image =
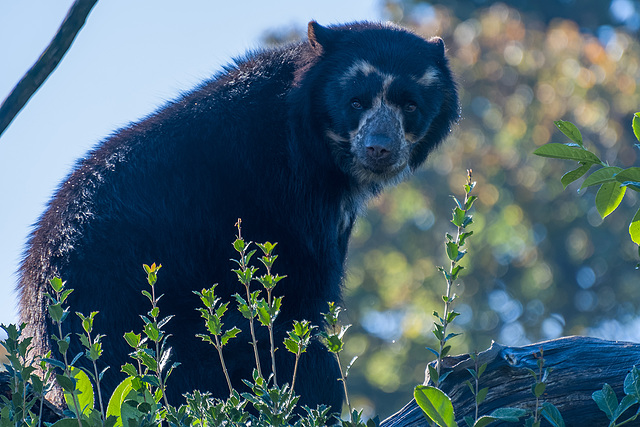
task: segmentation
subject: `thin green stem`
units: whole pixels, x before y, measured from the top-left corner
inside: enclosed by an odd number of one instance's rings
[[[165,391],[165,382],[162,376],[160,347],[161,335],[159,335],[158,340],[154,340],[155,342],[155,355],[157,367],[156,375],[162,392],[163,400],[166,406],[169,406]],[[152,305],[152,312],[154,312],[157,307],[157,300],[155,294],[155,285],[153,284],[151,285]],[[157,316],[152,316],[153,324],[157,326],[158,322]]]
[[[273,328],[273,320],[270,316],[270,321],[268,327],[270,343],[270,348],[272,367],[273,378],[275,387],[278,387],[276,373],[275,347],[274,343]],[[268,305],[271,310],[272,307],[272,300],[271,289],[267,289]],[[271,274],[269,270],[267,274]]]
[[[478,420],[479,408],[478,398],[477,398],[479,390],[479,368],[478,355],[476,352],[475,357],[475,373],[476,371],[475,380],[475,421],[477,421]]]
[[[260,377],[265,378],[262,374],[259,355],[257,346],[258,342],[255,335],[254,322],[253,316],[249,318],[249,323],[253,349],[256,362],[256,366],[258,373]],[[246,284],[245,287],[246,288],[247,302],[249,305],[252,315],[255,308],[251,302],[251,297],[250,293],[249,284]],[[244,265],[244,259],[242,265],[243,271],[246,267]]]
[[[253,347],[256,364],[256,368],[260,377],[264,378],[261,368],[258,350],[258,342],[256,338],[254,324],[254,314],[255,308],[251,301],[250,286],[250,281],[244,284],[246,292],[247,303],[251,312],[251,316],[249,318],[249,323],[252,340],[251,342]],[[240,268],[242,272],[247,272],[247,267],[245,260],[246,250],[248,246],[246,244],[240,253]],[[238,229],[238,239],[242,239],[241,232],[241,219],[239,218],[236,224]]]
[[[449,312],[451,304],[451,292],[453,285],[453,280],[449,278],[446,280],[447,284],[442,325],[442,338],[440,341],[440,346],[438,355],[436,368],[438,376],[437,382],[435,380],[436,387],[439,386],[442,361],[442,354],[445,347],[447,334],[447,328],[449,324]],[[460,245],[460,237],[464,230],[464,226],[457,226],[457,233],[455,241],[456,245]],[[465,217],[469,209],[466,209],[467,203],[469,199],[469,192],[465,191],[464,207],[465,205],[464,213]],[[451,260],[449,273],[452,274],[457,264],[456,260]],[[468,170],[467,185],[471,186],[471,170]]]
[[[296,382],[297,371],[299,359],[301,355],[301,352],[300,347],[297,353],[296,352],[296,357],[294,365],[294,369],[290,391],[290,393],[292,396],[294,392],[295,380]]]
[[[74,407],[76,413],[78,417],[77,419],[79,427],[82,427],[81,414],[77,397],[75,392],[71,394]],[[68,363],[68,359],[65,351],[62,355],[64,360],[65,367],[64,372],[68,377],[72,377],[70,367]],[[62,331],[61,322],[57,322],[58,326],[58,330],[60,339],[62,339]],[[58,299],[60,298],[60,294],[56,291]]]
[[[102,397],[99,376],[97,368],[97,364],[95,360],[91,360],[93,365],[97,391],[100,410],[102,416],[103,424],[105,419],[105,414]],[[89,332],[85,332],[87,336],[89,345],[89,350],[94,343]]]
[[[337,360],[341,376],[341,382],[342,380],[345,396],[345,401],[349,409],[349,413],[353,412],[352,411],[348,395],[346,380],[344,376],[342,367],[340,362],[339,353],[335,353],[336,355],[336,360]]]
[[[219,340],[218,335],[214,335],[215,342],[215,346],[218,352],[221,363],[225,377],[229,389],[230,397],[233,393],[233,389],[228,372],[224,359],[222,352],[222,345],[221,345]]]

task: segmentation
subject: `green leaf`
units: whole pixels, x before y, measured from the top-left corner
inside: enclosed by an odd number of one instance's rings
[[[637,140],[640,141],[640,113],[636,112],[634,115],[632,123],[632,126],[634,134]]]
[[[449,397],[443,392],[436,387],[426,386],[417,386],[414,391],[414,397],[417,403],[427,416],[440,427],[451,427],[456,426],[454,411],[452,403]]]
[[[125,373],[130,376],[135,376],[137,375],[137,371],[135,367],[130,363],[126,363],[126,364],[122,366],[121,371]]]
[[[463,246],[465,243],[466,239],[472,235],[473,235],[473,231],[468,231],[470,232],[465,232],[460,234],[459,239],[459,247]]]
[[[446,357],[449,353],[450,349],[451,351],[451,347],[450,345],[446,345],[445,347],[444,345],[441,355],[442,358]],[[441,381],[445,378],[441,377],[440,380]],[[450,339],[450,336],[449,337]]]
[[[234,249],[238,252],[242,252],[245,248],[245,243],[243,239],[236,239],[233,244]]]
[[[452,270],[450,274],[450,279],[453,280],[457,280],[457,279],[459,275],[460,271],[464,269],[464,267],[460,265],[456,265]]]
[[[51,304],[48,306],[48,310],[51,317],[54,322],[59,323],[61,322],[63,314],[64,311],[62,307],[62,303],[57,303],[59,304]]]
[[[630,188],[635,191],[638,192],[640,192],[640,181],[623,181],[621,185],[625,187]]]
[[[436,368],[432,364],[428,364],[430,365],[427,365],[429,375],[429,379],[435,384],[439,384],[439,375]]]
[[[595,171],[585,179],[583,183],[580,188],[582,189],[591,186],[601,184],[607,182],[616,181],[615,174],[619,173],[623,169],[618,167],[604,167]]]
[[[228,330],[222,335],[221,340],[221,345],[224,346],[231,339],[237,336],[241,331],[239,328],[235,327],[229,330]]]
[[[159,342],[161,336],[160,332],[157,327],[154,323],[150,323],[145,325],[143,329],[145,333],[150,340],[154,342]]]
[[[479,196],[473,195],[468,198],[465,204],[464,208],[467,212],[473,205],[473,204],[478,197]]]
[[[464,223],[465,217],[465,211],[456,206],[453,211],[453,217],[451,221],[454,225],[458,227],[462,227]]]
[[[294,354],[297,354],[300,348],[300,343],[297,341],[291,338],[287,338],[284,340],[284,344],[288,351],[289,351]]]
[[[455,201],[458,208],[463,209],[464,209],[463,205],[462,204],[455,196],[451,195],[449,196]]]
[[[502,421],[513,422],[518,422],[520,418],[527,415],[527,411],[522,408],[513,408],[508,407],[502,408],[497,409],[490,414],[490,416],[498,419]]]
[[[459,250],[458,248],[458,244],[454,242],[447,242],[446,245],[446,251],[448,256],[450,260],[454,261],[457,259]]]
[[[124,334],[124,337],[129,346],[133,348],[137,348],[140,342],[141,338],[141,334],[136,334],[133,332],[128,332]]]
[[[90,347],[86,353],[86,355],[91,361],[95,361],[99,359],[102,354],[102,344],[99,342],[94,342]]]
[[[572,122],[559,120],[558,121],[554,121],[554,123],[558,129],[570,139],[578,145],[583,146],[583,141],[582,136],[579,130]]]
[[[602,388],[602,390],[599,390],[592,393],[592,398],[600,409],[606,415],[609,420],[613,420],[613,415],[615,411],[618,406],[618,402],[615,393],[610,385],[605,383]]]
[[[565,427],[565,424],[561,415],[558,409],[552,404],[548,402],[544,402],[542,405],[542,412],[541,412],[544,417],[552,426],[557,427]]]
[[[535,397],[540,397],[544,392],[546,388],[546,383],[542,382],[538,382],[540,383],[537,383],[532,386],[532,390]]]
[[[624,381],[624,390],[625,394],[629,395],[634,396],[640,401],[640,370],[635,365],[627,375]]]
[[[456,317],[460,315],[460,313],[453,311],[452,311],[448,313],[447,318],[447,323],[451,323]]]
[[[155,372],[159,371],[158,370],[158,367],[157,362],[153,357],[144,351],[140,351],[136,353],[136,358],[141,361],[142,364],[150,369]]]
[[[621,401],[617,408],[616,409],[613,414],[613,419],[614,421],[618,419],[622,414],[632,406],[638,403],[638,401],[635,396],[630,395],[626,395]]]
[[[619,172],[615,177],[618,182],[623,183],[629,181],[640,182],[640,167],[630,167]]]
[[[60,374],[59,374],[55,376],[58,383],[62,388],[64,392],[68,392],[70,393],[74,391],[75,390],[75,386],[74,381],[70,378],[64,375]]]
[[[483,427],[495,421],[499,421],[500,419],[494,417],[488,416],[481,416],[473,425],[473,427]]]
[[[54,277],[54,278],[50,280],[50,283],[55,292],[61,292],[62,288],[63,290],[64,283],[60,278],[56,277]]]
[[[586,164],[602,164],[601,160],[596,155],[589,151],[582,148],[569,146],[564,144],[556,143],[548,143],[535,150],[533,154],[544,157],[564,159],[567,160],[574,160]]]
[[[485,401],[489,388],[488,390],[488,387],[486,387],[479,390],[477,395],[476,397],[476,401],[478,405],[479,405]]]
[[[629,233],[633,242],[639,245],[640,245],[640,209],[638,209],[638,210],[635,214],[629,226]]]
[[[76,409],[73,403],[73,395],[66,388],[64,392],[64,398],[69,409],[76,414],[77,418],[81,414],[83,415],[88,417],[93,409],[94,405],[94,391],[90,379],[84,371],[78,368],[72,367],[71,370],[71,374],[75,381],[75,387],[80,413],[76,413]]]
[[[59,420],[53,424],[52,425],[51,427],[78,427],[78,420],[73,418],[66,418]]]
[[[333,353],[337,353],[341,351],[344,345],[342,340],[336,335],[329,335],[325,336],[325,344],[328,350]]]
[[[488,365],[488,363],[484,363],[479,367],[477,375],[479,379],[480,378],[486,369]]]
[[[603,219],[614,211],[619,205],[623,198],[626,191],[626,187],[622,187],[616,182],[607,182],[602,184],[596,195],[595,201],[598,212]]]
[[[118,418],[114,426],[115,427],[122,427],[121,409],[124,399],[127,395],[132,389],[132,382],[131,377],[128,377],[118,385],[112,394],[109,400],[106,413],[107,417],[113,416]]]
[[[592,165],[593,164],[582,164],[577,168],[564,174],[561,178],[561,183],[563,184],[563,188],[566,189],[567,186],[581,177],[588,172]]]

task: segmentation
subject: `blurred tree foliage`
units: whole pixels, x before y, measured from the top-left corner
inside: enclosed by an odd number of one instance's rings
[[[634,269],[638,250],[627,235],[628,222],[635,212],[636,195],[627,195],[621,207],[603,222],[594,207],[595,190],[577,193],[581,180],[563,190],[559,177],[572,166],[563,161],[540,158],[531,154],[540,144],[568,141],[553,125],[554,119],[570,120],[581,129],[587,145],[612,165],[626,167],[638,164],[631,124],[633,113],[640,110],[640,44],[629,32],[634,18],[614,19],[608,2],[551,0],[535,2],[511,1],[521,10],[502,3],[457,0],[434,5],[415,1],[386,1],[383,6],[389,18],[425,36],[440,35],[445,41],[453,70],[457,74],[462,103],[461,122],[448,141],[413,179],[384,194],[371,204],[368,214],[357,223],[349,255],[345,308],[349,322],[354,324],[347,337],[344,358],[361,355],[348,376],[353,405],[387,417],[411,399],[413,386],[423,381],[426,362],[434,358],[424,347],[435,345],[431,313],[441,308],[445,282],[435,266],[447,264],[443,236],[454,229],[449,222],[453,203],[450,194],[461,195],[467,169],[472,167],[477,186],[472,238],[454,308],[462,314],[453,324],[453,331],[465,333],[451,341],[453,354],[486,349],[493,339],[503,344],[517,345],[574,334],[640,341],[640,273]],[[287,39],[294,33],[288,28],[280,36]],[[275,32],[266,38],[272,41],[280,39]]]

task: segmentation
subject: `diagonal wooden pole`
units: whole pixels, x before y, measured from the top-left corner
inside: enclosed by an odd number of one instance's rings
[[[29,69],[0,106],[0,137],[12,121],[26,104],[32,96],[45,81],[58,65],[70,47],[78,33],[83,26],[90,12],[98,0],[76,0],[72,6],[53,39],[34,65]]]

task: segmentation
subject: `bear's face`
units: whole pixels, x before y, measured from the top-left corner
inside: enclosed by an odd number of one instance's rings
[[[326,98],[331,105],[331,123],[325,134],[329,138],[334,157],[338,160],[344,172],[355,177],[363,184],[375,183],[380,184],[392,183],[405,177],[410,168],[409,163],[413,147],[423,139],[442,103],[442,94],[435,89],[438,71],[430,68],[421,76],[386,73],[365,60],[357,60],[340,76],[326,86]]]
[[[309,41],[321,54],[317,65],[322,71],[321,107],[327,120],[324,124],[325,137],[334,159],[341,170],[365,186],[394,184],[406,177],[410,171],[424,162],[429,152],[444,138],[457,115],[457,97],[444,54],[444,45],[440,39],[430,42],[401,29],[372,24],[361,24],[327,28],[310,23]]]

